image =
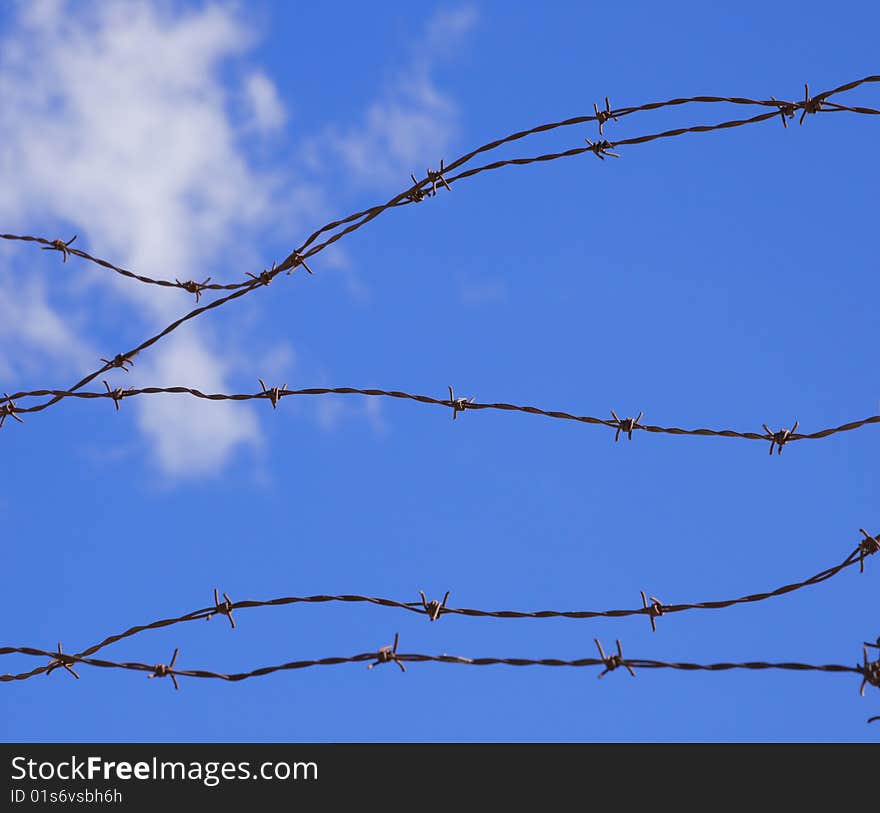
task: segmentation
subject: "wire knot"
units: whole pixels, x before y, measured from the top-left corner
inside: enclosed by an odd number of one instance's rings
[[[66,242],[60,239],[53,240],[50,245],[43,246],[41,250],[55,250],[61,252],[63,258],[63,262],[66,263],[68,257],[71,253],[69,246],[77,239],[77,235],[75,235]]]
[[[775,446],[777,449],[777,454],[781,454],[782,448],[786,443],[790,441],[793,434],[798,428],[799,422],[796,421],[791,429],[782,429],[774,433],[770,430],[766,424],[762,424],[768,438],[771,442],[769,453],[771,456]]]
[[[643,607],[649,617],[653,633],[656,632],[656,626],[655,619],[664,614],[664,608],[660,600],[653,596],[650,597],[650,605],[644,591],[640,591]]]
[[[784,128],[787,128],[787,119],[793,119],[798,105],[794,103],[779,101],[773,96],[771,96],[771,100],[777,104]]]
[[[620,419],[612,409],[611,413],[614,422],[611,426],[616,429],[614,441],[618,442],[621,432],[626,434],[628,439],[632,440],[632,433],[635,429],[640,428],[639,421],[643,415],[641,411],[635,419],[629,418]]]
[[[170,677],[176,690],[179,689],[175,674],[172,672],[179,651],[176,647],[168,665],[162,664],[157,664],[154,668],[154,672],[147,677],[152,678]]]
[[[291,274],[295,271],[297,266],[302,265],[310,276],[313,273],[300,252],[295,251],[291,257],[292,261],[292,267],[287,271],[287,275]],[[275,265],[273,263],[273,273],[275,269]]]
[[[235,629],[235,622],[232,615],[233,609],[233,603],[230,598],[225,592],[223,593],[224,601],[219,603],[218,589],[214,587],[214,608],[206,618],[206,620],[210,620],[215,615],[225,615],[229,620],[232,629]]]
[[[614,145],[610,142],[606,140],[601,140],[595,143],[588,138],[584,138],[589,146],[588,151],[592,151],[596,156],[602,160],[604,160],[606,156],[616,157],[620,157],[618,154],[611,151]]]
[[[259,284],[268,286],[270,284],[276,273],[276,264],[274,261],[271,269],[264,269],[258,276],[248,271],[246,275],[250,277]]]
[[[440,169],[438,170],[427,169],[427,179],[431,186],[431,194],[432,196],[436,195],[437,187],[438,183],[442,184],[447,190],[451,191],[451,188],[449,184],[443,176],[445,172],[445,168],[443,159],[440,160]]]
[[[119,402],[125,397],[130,394],[130,390],[125,390],[121,388],[111,389],[111,388],[105,379],[103,382],[107,391],[108,397],[110,397],[114,402],[116,410],[119,411]]]
[[[420,187],[420,183],[412,173],[410,176],[413,183],[413,189],[405,195],[411,202],[418,203],[428,197],[428,193]]]
[[[880,688],[880,656],[877,660],[869,661],[868,656],[868,647],[880,649],[880,637],[878,637],[877,642],[873,643],[865,642],[863,648],[863,664],[858,667],[863,678],[860,689],[860,695],[864,697],[865,688],[867,684]]]
[[[394,641],[393,645],[386,645],[380,648],[376,654],[377,660],[368,666],[368,669],[393,661],[400,667],[401,671],[406,672],[404,664],[400,661],[397,654],[397,650],[399,639],[399,634],[395,633]]]
[[[453,387],[448,384],[449,394],[449,404],[453,410],[453,420],[457,419],[457,414],[466,410],[475,402],[475,396],[468,399],[461,397],[457,398],[455,397]]]
[[[420,590],[420,594],[423,608],[430,621],[436,621],[446,611],[446,603],[450,594],[450,590],[446,592],[442,601],[433,600],[428,603],[424,592]]]
[[[804,101],[798,105],[803,111],[798,124],[802,125],[807,114],[815,114],[821,110],[825,97],[821,96],[810,98],[808,84],[805,82],[805,94]]]
[[[269,399],[272,403],[273,409],[277,409],[277,403],[286,391],[287,385],[285,384],[281,387],[267,388],[261,377],[258,381],[261,383],[262,390],[261,394]]]
[[[634,677],[635,673],[629,664],[623,659],[621,645],[619,640],[616,641],[617,653],[606,656],[599,639],[594,639],[600,655],[600,657],[605,668],[597,677],[602,678],[606,674],[613,671],[619,667],[623,667]]]
[[[45,673],[47,676],[56,668],[61,667],[71,674],[78,680],[80,675],[71,667],[77,661],[71,656],[64,654],[62,650],[62,644],[58,641],[57,653],[57,657],[51,660]]]
[[[865,557],[871,555],[880,551],[880,537],[871,536],[865,529],[859,529],[865,538],[860,541],[859,548],[860,572],[864,573],[864,561]]]
[[[176,278],[175,279],[179,287],[195,295],[197,304],[200,300],[201,293],[210,281],[212,277],[208,277],[201,283],[191,280],[183,282]]]
[[[6,418],[9,417],[20,423],[25,422],[16,414],[19,410],[14,401],[10,397],[8,393],[4,393],[6,400],[3,404],[0,404],[0,429],[4,425]]]
[[[135,353],[123,354],[117,354],[112,360],[104,358],[99,359],[111,368],[119,368],[128,373],[128,368],[126,365],[133,367],[134,363],[132,359],[136,352]]]
[[[618,121],[618,117],[614,116],[610,106],[609,97],[605,96],[605,108],[600,110],[598,106],[594,101],[593,106],[595,112],[595,116],[598,123],[598,127],[600,138],[603,134],[603,125],[610,120]]]

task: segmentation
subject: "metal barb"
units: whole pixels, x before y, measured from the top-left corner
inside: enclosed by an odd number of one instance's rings
[[[599,159],[604,160],[606,156],[616,157],[620,158],[619,154],[612,152],[613,144],[605,140],[601,140],[595,143],[588,138],[584,138],[590,149]]]
[[[41,250],[55,250],[61,252],[63,258],[63,262],[66,263],[68,257],[71,253],[69,247],[77,238],[76,234],[66,242],[59,239],[52,241],[51,245],[43,246]]]
[[[793,119],[795,115],[795,110],[797,109],[797,105],[789,102],[784,102],[778,101],[773,95],[770,99],[777,103],[777,104],[783,125],[787,130],[787,119]]]
[[[393,661],[400,667],[401,671],[406,672],[404,664],[398,658],[397,651],[399,640],[399,634],[395,633],[394,641],[393,645],[386,645],[380,648],[376,654],[377,660],[368,666],[369,670],[376,666]]]
[[[259,377],[258,381],[260,382],[262,389],[262,395],[266,396],[271,402],[274,410],[276,409],[278,401],[283,395],[287,388],[286,382],[280,389],[279,387],[267,388],[263,380]]]
[[[293,253],[292,257],[293,261],[293,266],[288,270],[287,275],[293,274],[297,266],[302,265],[310,276],[313,273],[301,253],[297,251]],[[273,263],[273,273],[275,269],[275,265]]]
[[[643,606],[649,616],[650,624],[651,622],[652,632],[656,632],[656,627],[655,618],[662,616],[664,613],[664,609],[662,604],[659,599],[653,596],[650,597],[650,605],[648,602],[646,595],[644,591],[640,591]]]
[[[824,100],[820,97],[810,99],[808,84],[806,82],[804,86],[805,97],[803,102],[799,105],[802,109],[802,113],[799,122],[800,125],[802,125],[807,114],[812,114],[816,113],[820,110]]]
[[[864,696],[865,692],[865,688],[867,684],[880,688],[880,659],[873,661],[869,661],[868,656],[868,647],[871,647],[880,649],[880,644],[874,644],[866,643],[863,647],[863,664],[858,667],[862,675],[862,682],[860,688],[860,696]]]
[[[622,666],[629,672],[631,676],[635,677],[635,672],[623,658],[620,640],[616,640],[617,653],[609,656],[605,654],[599,639],[594,639],[605,668],[598,676],[601,679],[606,674]]]
[[[782,448],[791,438],[791,436],[798,428],[799,422],[796,420],[791,429],[782,429],[774,433],[766,424],[762,425],[771,443],[769,454],[772,455],[775,446],[777,449],[777,454],[781,454]]]
[[[18,409],[8,393],[4,393],[6,400],[0,407],[0,428],[2,428],[7,417],[11,417],[19,423],[25,422],[16,413]]]
[[[177,286],[195,295],[197,304],[199,303],[202,290],[204,289],[211,280],[211,277],[207,277],[203,282],[199,283],[193,280],[182,282],[176,278]]]
[[[600,110],[597,104],[594,101],[593,106],[598,124],[598,127],[600,138],[603,134],[603,125],[609,120],[619,121],[617,117],[612,114],[608,95],[605,98],[605,108]]]
[[[451,191],[451,187],[443,176],[445,169],[443,158],[440,162],[440,169],[438,170],[427,169],[427,178],[431,185],[431,194],[432,196],[436,195],[437,188],[437,184],[441,183],[447,190]]]
[[[419,590],[421,601],[426,614],[431,622],[438,620],[445,610],[450,591],[446,592],[442,601],[433,600],[428,603],[424,591]]]
[[[132,354],[117,354],[112,360],[104,358],[99,359],[111,368],[119,368],[126,372],[128,371],[128,367],[125,365],[135,366],[132,358],[136,353]]]
[[[880,551],[880,537],[871,536],[863,527],[860,531],[865,538],[860,541],[859,548],[860,573],[864,573],[864,561],[865,557],[871,555]]]
[[[274,261],[271,269],[264,269],[258,276],[250,272],[246,272],[249,277],[259,284],[268,286],[274,277],[276,272],[276,264]]]
[[[630,441],[632,438],[632,433],[634,429],[639,428],[639,422],[643,414],[642,410],[635,419],[631,418],[620,419],[612,409],[611,414],[616,424],[615,443],[619,440],[620,433],[624,432]]]
[[[457,419],[457,414],[466,410],[469,406],[475,402],[475,396],[468,399],[461,397],[457,398],[455,397],[453,387],[448,384],[450,405],[453,410],[453,420]]]
[[[410,176],[414,186],[413,190],[407,194],[407,198],[414,203],[418,203],[428,197],[428,193],[424,190],[420,188],[420,183],[412,173]]]
[[[72,664],[76,662],[74,658],[63,653],[61,642],[58,642],[57,653],[57,657],[51,661],[45,673],[47,676],[56,668],[61,667],[71,674],[77,679],[81,676],[72,668]]]
[[[235,622],[232,614],[233,610],[233,603],[230,598],[225,592],[223,594],[224,600],[223,604],[219,602],[218,589],[214,587],[214,610],[205,619],[210,620],[214,615],[219,614],[225,615],[229,620],[232,629],[235,629]]]
[[[116,410],[118,412],[120,408],[119,403],[128,393],[128,391],[121,388],[111,389],[107,381],[103,380],[106,389],[109,396],[114,402]]]
[[[148,675],[148,678],[166,677],[166,676],[170,677],[175,689],[178,690],[179,686],[175,674],[171,671],[173,668],[179,652],[179,648],[175,648],[174,652],[168,665],[162,664],[157,664],[154,668],[153,674]]]

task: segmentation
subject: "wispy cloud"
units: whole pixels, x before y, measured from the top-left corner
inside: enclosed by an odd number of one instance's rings
[[[162,396],[154,399],[149,409],[140,409],[137,419],[139,427],[152,442],[152,447],[162,470],[171,475],[199,475],[217,472],[237,446],[244,445],[260,445],[260,436],[257,422],[252,406],[227,402],[204,402],[184,396]],[[190,334],[175,334],[168,337],[166,349],[151,366],[149,380],[156,386],[172,386],[184,381],[190,386],[209,392],[225,391],[228,371],[225,364],[197,337]]]
[[[274,132],[283,126],[287,117],[286,112],[275,85],[262,71],[255,71],[249,75],[245,83],[245,89],[251,121],[255,129],[265,133]]]
[[[221,267],[230,254],[283,218],[286,227],[308,210],[310,222],[327,211],[340,166],[348,178],[365,185],[397,181],[438,162],[458,128],[458,106],[435,82],[436,67],[459,47],[477,20],[470,6],[434,14],[404,60],[402,69],[364,108],[360,122],[304,134],[293,159],[267,176],[256,167],[247,140],[280,131],[289,116],[272,79],[246,60],[256,41],[256,32],[234,5],[207,5],[186,11],[163,1],[134,3],[110,0],[73,5],[65,0],[35,0],[20,5],[0,48],[0,218],[9,231],[36,232],[59,229],[79,233],[78,245],[155,277],[188,279],[201,266]],[[174,292],[136,284],[81,263],[72,284],[49,291],[40,278],[5,271],[0,270],[0,374],[5,378],[29,372],[62,377],[61,386],[95,366],[97,357],[123,349],[97,340],[93,303],[96,290],[141,338],[178,317],[189,303]],[[261,434],[253,406],[168,397],[133,399],[136,423],[161,473],[177,478],[200,476],[220,470],[239,450],[261,447]],[[264,359],[264,375],[280,374],[293,363],[293,348],[286,346],[275,355],[256,349],[244,358],[231,336],[212,331],[210,322],[195,320],[138,358],[135,370],[117,385],[185,383],[216,391],[233,391],[232,379],[243,370],[253,377],[253,358]],[[313,417],[327,429],[341,419],[366,421],[379,434],[385,431],[380,403],[338,405],[333,399],[320,399]],[[344,249],[336,247],[322,255],[325,268],[342,277],[344,289],[356,301],[367,305],[370,293]],[[308,167],[312,181],[304,182],[296,170]]]
[[[74,15],[60,2],[35,2],[26,5],[0,49],[0,176],[0,215],[7,224],[72,223],[80,234],[80,244],[99,239],[102,253],[154,276],[188,279],[193,266],[219,260],[231,246],[227,234],[250,234],[264,222],[273,202],[270,184],[250,164],[238,137],[219,68],[254,44],[250,28],[228,8],[215,6],[175,15],[163,4],[109,2],[78,7]],[[259,443],[258,425],[247,409],[169,398],[138,401],[137,420],[163,472],[177,476],[198,475],[222,465],[237,447]],[[86,341],[72,330],[69,312],[62,321],[37,284],[5,275],[0,282],[0,309],[13,317],[7,326],[27,323],[20,341],[60,361],[62,370],[81,372]],[[138,366],[138,379],[175,383],[199,381],[208,388],[227,389],[230,370],[222,363],[217,341],[200,325],[193,325],[156,347]],[[143,325],[166,323],[180,314],[183,298],[103,274],[93,278],[132,308]],[[283,121],[283,109],[267,77],[252,73],[244,85],[261,129],[270,129]]]
[[[1,273],[0,278],[0,347],[11,348],[12,352],[0,352],[0,377],[7,381],[43,369],[47,363],[73,367],[86,365],[95,358],[96,354],[49,301],[47,288],[39,278],[10,281],[11,274]]]
[[[407,65],[366,109],[357,125],[348,128],[330,127],[322,138],[336,158],[341,158],[348,171],[348,176],[368,185],[384,185],[393,180],[406,179],[410,173],[423,174],[426,167],[435,165],[456,133],[458,124],[458,109],[453,99],[439,89],[433,76],[437,63],[454,53],[477,22],[477,12],[472,6],[440,11],[429,20],[420,39],[415,43]]]

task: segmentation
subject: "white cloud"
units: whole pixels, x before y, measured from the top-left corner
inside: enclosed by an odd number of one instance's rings
[[[464,37],[468,35],[478,22],[478,13],[475,7],[467,5],[456,8],[442,9],[436,12],[426,25],[424,41],[418,51],[426,56],[428,60],[441,56],[447,56],[455,51]]]
[[[457,130],[457,107],[451,98],[438,89],[432,75],[437,62],[456,50],[477,21],[477,13],[471,6],[437,13],[428,21],[423,37],[415,45],[408,65],[384,91],[379,99],[368,106],[361,121],[356,126],[344,129],[331,126],[323,137],[333,153],[344,161],[350,176],[369,185],[384,185],[395,180],[400,184],[411,173],[421,178],[428,167],[435,168]]]
[[[189,279],[195,267],[221,260],[236,239],[261,226],[275,203],[272,185],[252,167],[238,142],[220,67],[252,45],[253,35],[247,25],[226,7],[215,6],[173,15],[166,4],[106,2],[73,8],[58,2],[26,3],[0,47],[0,205],[0,217],[10,227],[62,222],[73,224],[83,246],[153,277]],[[197,402],[184,396],[138,398],[131,406],[163,472],[177,476],[198,475],[223,465],[236,448],[260,442],[256,421],[245,405]],[[0,312],[12,317],[4,331],[19,330],[18,345],[7,346],[10,356],[37,346],[60,363],[64,376],[90,369],[94,359],[83,365],[84,342],[47,302],[45,291],[19,274],[0,277]],[[191,323],[138,359],[138,370],[174,384],[197,382],[218,390],[228,390],[229,369],[221,362],[218,344],[201,324]],[[134,323],[152,329],[170,322],[193,304],[179,293],[138,284],[81,263],[76,270],[130,305]],[[275,126],[284,111],[269,80],[253,73],[245,86],[262,127]]]
[[[375,435],[382,437],[388,434],[388,428],[383,415],[381,398],[377,397],[365,397],[364,404],[364,413]]]
[[[216,473],[238,445],[258,445],[261,439],[252,406],[235,402],[198,400],[185,395],[142,396],[141,402],[150,402],[150,408],[139,410],[137,420],[140,429],[152,440],[154,453],[162,470],[173,476],[187,476]],[[166,351],[158,355],[132,378],[132,382],[161,386],[174,386],[183,382],[206,393],[226,391],[225,383],[227,372],[222,362],[197,337],[190,334],[173,334],[168,337]]]
[[[5,273],[0,278],[0,347],[13,348],[12,352],[0,352],[0,373],[7,389],[11,386],[7,380],[32,372],[47,361],[73,366],[84,367],[95,360],[96,354],[76,333],[49,302],[45,285],[37,278],[18,280],[13,286],[9,281],[11,274]]]
[[[246,81],[245,90],[253,125],[258,130],[265,133],[273,132],[284,125],[286,118],[286,113],[274,84],[262,71],[252,72]]]
[[[167,2],[32,0],[21,5],[0,43],[0,215],[6,230],[33,233],[46,228],[79,233],[78,246],[155,278],[204,278],[195,269],[219,265],[270,222],[290,224],[307,212],[310,223],[327,212],[335,167],[341,163],[354,180],[367,184],[400,181],[437,164],[457,130],[455,101],[439,89],[433,76],[438,61],[452,54],[476,22],[476,14],[469,7],[435,14],[408,56],[405,68],[364,110],[361,122],[318,132],[321,138],[305,139],[288,165],[268,176],[255,169],[241,140],[242,134],[269,133],[283,126],[287,115],[275,86],[265,74],[251,67],[230,85],[228,63],[242,58],[255,41],[254,31],[231,6],[208,5],[181,13]],[[106,318],[94,312],[95,291],[113,308],[114,328],[124,318],[140,340],[189,310],[193,301],[179,292],[139,284],[79,261],[65,290],[24,277],[26,262],[17,262],[13,273],[0,273],[0,376],[19,374],[30,363],[41,374],[63,375],[62,386],[93,368],[98,357],[123,350],[116,340],[97,342],[88,334]],[[252,405],[207,402],[171,395],[135,398],[128,404],[161,472],[174,477],[200,476],[220,469],[240,448],[259,448],[262,439]],[[295,359],[291,347],[244,358],[232,336],[213,331],[210,318],[192,321],[140,356],[131,376],[108,376],[112,385],[193,384],[209,390],[232,391],[231,377],[242,369],[274,386]],[[344,405],[342,398],[317,398],[316,421],[328,429],[342,418],[366,421],[380,435],[385,429],[378,398]],[[338,276],[354,300],[368,303],[370,293],[343,249],[333,246],[316,264]],[[307,184],[293,176],[307,164],[317,179]],[[249,114],[235,118],[245,98]]]

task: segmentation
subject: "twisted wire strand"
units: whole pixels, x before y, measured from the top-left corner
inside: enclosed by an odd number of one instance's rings
[[[643,599],[643,606],[629,609],[594,610],[541,610],[537,611],[499,610],[448,607],[445,602],[427,602],[423,596],[421,601],[401,601],[388,598],[351,594],[331,595],[289,596],[263,600],[226,601],[213,606],[203,607],[176,617],[160,619],[146,624],[133,626],[122,632],[113,634],[77,654],[78,658],[87,658],[108,646],[146,631],[160,629],[191,621],[208,619],[221,614],[231,617],[231,613],[238,610],[299,604],[320,604],[333,602],[352,603],[365,603],[427,615],[433,621],[444,615],[460,615],[470,617],[510,619],[532,619],[565,618],[570,619],[617,618],[645,615],[650,616],[653,628],[655,618],[689,610],[722,609],[737,605],[763,601],[827,581],[857,562],[863,566],[864,558],[876,552],[880,547],[875,539],[868,537],[841,562],[801,581],[786,584],[769,591],[754,593],[731,599],[685,603],[665,604],[654,598],[650,605]],[[47,672],[50,666],[40,666],[28,672],[7,676],[6,680],[22,680]]]
[[[392,661],[399,663],[433,663],[475,666],[488,666],[501,665],[518,667],[531,666],[554,667],[603,667],[607,672],[619,667],[634,669],[670,669],[686,671],[777,670],[856,674],[864,676],[864,667],[860,665],[820,664],[757,661],[712,663],[670,662],[650,659],[632,658],[621,659],[588,657],[575,659],[507,657],[467,657],[455,655],[389,652],[389,648],[384,647],[376,651],[359,653],[354,655],[297,660],[236,673],[223,673],[200,669],[184,669],[138,662],[120,662],[64,654],[64,661],[70,664],[81,664],[102,668],[144,672],[154,676],[169,676],[214,679],[235,682],[280,672],[314,667],[369,662],[375,666]],[[0,655],[17,654],[58,659],[58,653],[29,647],[1,647]],[[0,683],[16,680],[17,676],[5,674],[0,676]]]
[[[348,395],[392,398],[465,411],[493,410],[522,413],[618,429],[619,421],[575,414],[564,411],[500,402],[484,402],[468,401],[464,404],[457,400],[447,399],[395,390],[347,387],[280,388],[251,393],[206,393],[196,388],[183,386],[163,387],[136,387],[112,390],[107,386],[106,391],[70,390],[56,390],[46,389],[18,392],[7,397],[13,402],[26,398],[50,396],[54,399],[72,398],[77,399],[110,399],[117,403],[127,398],[146,395],[169,394],[182,394],[209,401],[235,401],[270,400],[275,403],[283,398],[298,396]],[[766,433],[748,432],[726,429],[665,427],[634,422],[631,429],[655,434],[720,437],[752,440],[773,441],[773,436]],[[819,439],[880,423],[880,414],[809,433],[789,432],[785,442],[809,439]],[[15,407],[14,414],[25,414],[45,410],[54,400],[28,407]]]
[[[602,111],[602,116],[590,115],[577,116],[528,128],[489,142],[463,155],[445,168],[447,172],[458,168],[478,155],[492,151],[502,146],[527,137],[561,128],[609,119],[618,119],[637,113],[690,104],[713,104],[722,103],[738,105],[770,107],[774,108],[772,114],[763,114],[753,118],[704,127],[684,128],[644,137],[612,142],[616,145],[634,144],[691,132],[703,132],[757,122],[778,115],[780,109],[802,110],[804,103],[770,99],[757,99],[734,96],[701,96],[683,97]],[[867,76],[812,97],[824,104],[815,113],[850,112],[865,115],[878,115],[880,110],[870,107],[842,105],[828,100],[831,96],[854,89],[862,85],[880,81],[880,76]],[[127,277],[147,284],[186,289],[186,283],[153,278],[138,274],[76,248],[68,248],[67,253],[92,262]],[[372,207],[326,224],[314,232],[299,250],[303,251],[321,234],[383,208],[387,205]],[[0,234],[0,239],[35,242],[51,248],[56,241],[41,237],[7,234]],[[200,290],[234,290],[248,286],[249,281],[235,283],[199,283]],[[480,168],[448,179],[449,182],[507,164],[503,163]],[[553,159],[549,156],[519,160],[533,161]],[[402,199],[390,205],[405,205],[413,201]],[[559,153],[559,157],[590,151],[584,148],[578,153]],[[425,183],[426,179],[419,184],[419,189]]]
[[[415,202],[428,194],[425,190],[432,182],[430,171],[427,176],[386,203],[323,226],[311,235],[301,247],[295,250],[281,263],[244,282],[225,285],[158,281],[129,272],[105,261],[98,263],[143,282],[150,281],[170,287],[198,285],[198,289],[232,290],[231,294],[220,298],[205,306],[197,307],[130,351],[118,354],[115,359],[130,359],[191,319],[265,285],[281,273],[292,269],[328,246],[370,222],[388,209]],[[633,145],[689,133],[707,132],[752,124],[782,115],[784,123],[786,113],[801,110],[805,113],[837,112],[878,113],[872,108],[853,108],[849,110],[837,104],[831,111],[821,107],[832,96],[866,84],[880,81],[880,76],[872,75],[852,81],[799,102],[789,102],[777,100],[750,100],[739,97],[696,97],[659,102],[608,112],[611,117],[693,102],[723,102],[772,106],[776,109],[751,118],[677,129],[581,148],[529,158],[509,159],[474,168],[449,177],[434,173],[448,183],[505,166],[524,165],[578,155],[591,151],[599,155],[603,149],[624,145]],[[510,135],[476,149],[449,164],[442,172],[449,173],[476,155],[527,135],[577,123],[599,120],[599,116],[585,116],[545,125]],[[77,391],[117,364],[106,362],[104,366],[85,377],[64,392]],[[59,242],[27,236],[1,235],[6,239],[20,239],[57,246]],[[319,236],[341,224],[348,225],[318,244],[312,244]],[[61,251],[88,259],[97,259],[66,246]],[[41,408],[48,408],[66,396],[56,395]],[[0,406],[8,401],[5,396],[0,399]]]

